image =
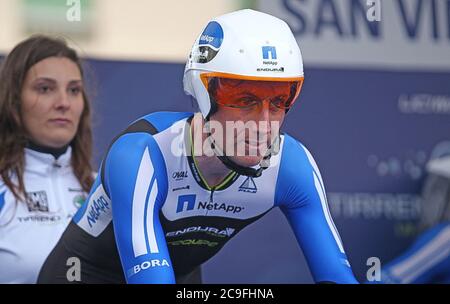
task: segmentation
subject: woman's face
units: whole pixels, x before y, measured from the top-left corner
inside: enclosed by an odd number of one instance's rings
[[[70,143],[74,137],[77,131],[81,115],[84,107],[83,93],[83,85],[80,71],[77,65],[69,59],[64,57],[49,57],[38,62],[29,69],[26,75],[21,94],[21,115],[25,130],[31,141],[37,144],[53,148],[60,148]]]

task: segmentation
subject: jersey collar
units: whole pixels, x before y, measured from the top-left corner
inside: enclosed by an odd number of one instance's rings
[[[52,168],[66,168],[71,166],[71,160],[72,148],[69,146],[64,154],[60,155],[57,159],[51,154],[40,152],[27,148],[24,149],[26,170],[35,172],[47,174]]]

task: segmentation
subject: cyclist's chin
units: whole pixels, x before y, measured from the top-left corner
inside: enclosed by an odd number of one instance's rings
[[[235,163],[241,166],[248,167],[252,167],[258,165],[262,159],[262,157],[258,155],[256,156],[233,156],[229,158]]]

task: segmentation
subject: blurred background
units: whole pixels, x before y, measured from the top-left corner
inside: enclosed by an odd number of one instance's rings
[[[379,0],[380,7],[365,0],[116,0],[0,0],[0,58],[8,53],[13,46],[35,32],[64,36],[86,59],[88,85],[93,97],[95,137],[95,160],[98,165],[111,139],[131,122],[141,116],[154,111],[193,111],[192,101],[183,93],[182,82],[184,64],[192,44],[210,18],[241,8],[251,8],[270,13],[287,21],[298,41],[304,57],[305,85],[297,105],[288,115],[283,129],[305,144],[316,158],[326,185],[330,208],[357,278],[365,281],[368,257],[378,257],[384,264],[402,252],[415,237],[422,206],[420,195],[427,161],[450,154],[450,0]],[[283,215],[274,209],[261,220],[248,227],[203,267],[205,283],[310,283],[312,279],[300,249]]]

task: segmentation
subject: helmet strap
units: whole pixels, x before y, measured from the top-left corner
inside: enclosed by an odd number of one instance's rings
[[[258,168],[254,168],[242,166],[234,162],[220,150],[215,143],[214,139],[212,139],[212,135],[208,124],[210,115],[205,119],[207,132],[207,135],[210,141],[211,146],[217,158],[229,169],[238,173],[238,174],[255,178],[262,175],[263,170],[267,169],[270,165],[270,159],[272,154],[276,154],[274,150],[275,147],[279,147],[280,141],[281,139],[279,134],[272,145],[269,148],[260,163]]]

